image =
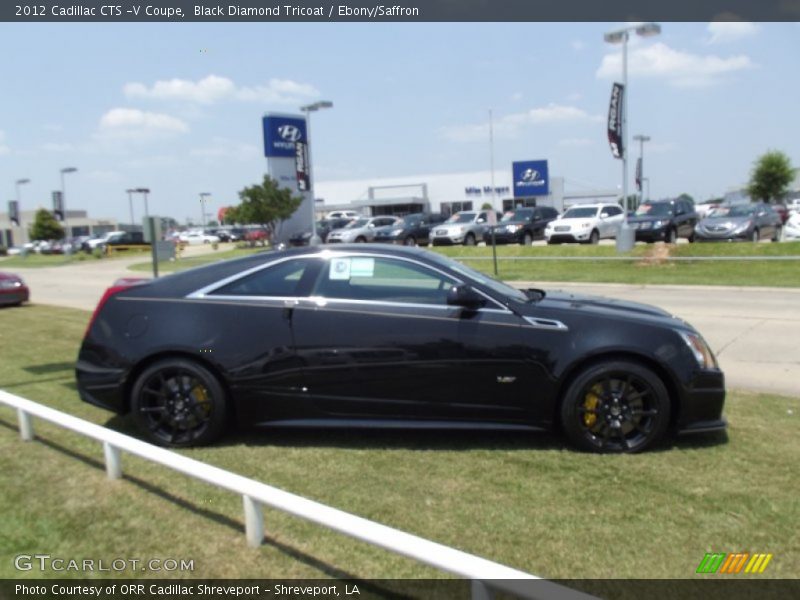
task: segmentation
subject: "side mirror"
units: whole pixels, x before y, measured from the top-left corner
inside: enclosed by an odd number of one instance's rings
[[[481,218],[480,218],[476,220],[476,223],[481,224],[485,222],[485,219]]]
[[[474,310],[486,305],[486,299],[471,287],[468,285],[457,285],[450,288],[447,295],[447,304],[453,306],[459,306],[466,309]]]

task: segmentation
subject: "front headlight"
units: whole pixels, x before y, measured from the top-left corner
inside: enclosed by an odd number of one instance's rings
[[[585,222],[581,224],[581,228],[586,229],[591,227],[593,225],[589,222]]]
[[[7,279],[5,280],[0,280],[0,289],[12,289],[22,287],[23,283],[22,280]]]
[[[389,235],[393,236],[391,237],[396,237],[402,234],[403,230],[392,230],[394,231],[390,231]]]
[[[656,229],[661,228],[667,225],[669,221],[665,220],[658,220],[653,223],[653,228]]]
[[[741,233],[745,231],[752,225],[752,222],[753,221],[749,220],[739,225],[734,229],[734,233]]]
[[[508,225],[507,224],[506,229],[509,233],[514,233],[520,229],[520,226],[518,225]]]
[[[699,334],[683,331],[678,332],[694,355],[700,367],[706,369],[715,369],[719,367],[715,357],[705,341]]]

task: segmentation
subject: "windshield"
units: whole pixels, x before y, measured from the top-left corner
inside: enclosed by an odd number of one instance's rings
[[[531,218],[533,213],[532,209],[518,209],[509,211],[504,214],[500,222],[515,221],[523,221]]]
[[[660,203],[644,203],[638,207],[635,213],[636,216],[673,216],[673,208],[671,204],[666,202]]]
[[[472,212],[460,212],[451,216],[451,217],[445,222],[449,224],[454,223],[468,223],[472,222],[476,214]]]
[[[721,207],[716,210],[713,215],[714,216],[742,217],[751,216],[756,212],[757,208],[755,205],[749,204],[742,204],[728,207]]]
[[[566,211],[562,217],[562,219],[585,218],[591,218],[595,216],[597,211],[597,207],[579,207],[575,208],[571,208]]]
[[[370,219],[362,218],[352,222],[344,227],[350,229],[358,228],[362,228],[367,226]]]

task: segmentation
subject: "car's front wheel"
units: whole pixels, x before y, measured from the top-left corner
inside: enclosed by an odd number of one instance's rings
[[[533,242],[533,237],[531,233],[529,232],[525,232],[523,239],[523,245],[527,246],[531,246]]]
[[[467,246],[475,246],[477,242],[475,235],[471,233],[469,233],[465,236],[464,241],[464,245]]]
[[[404,245],[409,246],[415,246],[418,244],[413,236],[409,236],[404,239]]]
[[[667,390],[660,378],[650,369],[635,362],[619,360],[609,360],[588,367],[576,376],[564,395],[561,407],[561,420],[564,431],[572,443],[584,450],[603,453],[638,452],[652,446],[662,438],[668,426],[671,406]]]
[[[131,411],[142,433],[152,442],[162,446],[185,447],[203,445],[213,442],[222,432],[226,422],[226,403],[225,392],[217,378],[201,364],[182,358],[172,358],[159,361],[146,368],[136,380],[131,393]]]

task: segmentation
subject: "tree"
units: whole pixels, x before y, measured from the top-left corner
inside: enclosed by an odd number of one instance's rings
[[[747,191],[753,200],[761,200],[765,202],[780,199],[787,193],[790,184],[796,175],[787,155],[780,151],[769,151],[757,159],[754,165]]]
[[[244,188],[239,194],[242,201],[238,206],[232,208],[237,222],[244,224],[258,224],[266,226],[270,231],[274,231],[276,226],[295,212],[302,202],[303,198],[299,196],[293,196],[291,190],[279,187],[278,182],[265,175],[262,184]],[[225,215],[225,220],[229,222],[228,211]]]
[[[689,194],[687,193],[683,193],[679,195],[677,199],[680,200],[684,200],[689,202],[692,204],[696,203],[695,202],[694,198]]]
[[[29,237],[33,240],[59,240],[63,238],[65,234],[64,229],[56,220],[51,212],[43,208],[37,210],[33,224],[29,231]]]

